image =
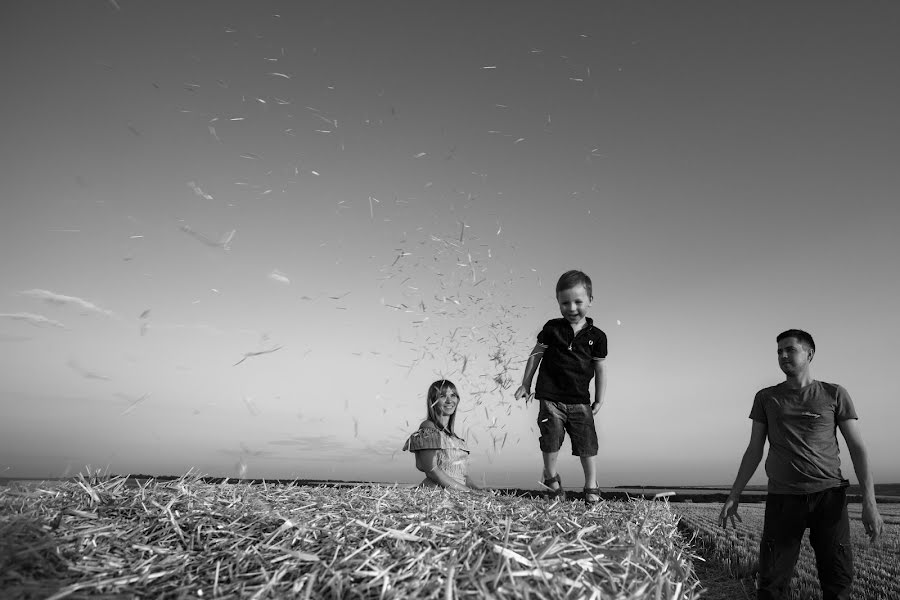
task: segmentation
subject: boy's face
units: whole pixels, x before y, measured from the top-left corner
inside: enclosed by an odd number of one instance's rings
[[[787,337],[778,342],[778,355],[779,365],[782,371],[789,377],[801,374],[808,368],[814,352],[794,337]]]
[[[587,313],[587,309],[591,306],[591,299],[583,285],[579,285],[575,287],[560,291],[557,295],[557,299],[559,306],[561,315],[571,324],[576,324],[581,322],[585,317]]]

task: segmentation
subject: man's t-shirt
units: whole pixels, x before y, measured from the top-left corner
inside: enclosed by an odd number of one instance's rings
[[[589,385],[594,375],[594,360],[607,358],[607,336],[602,330],[594,326],[591,318],[586,316],[586,323],[576,334],[566,319],[560,318],[548,321],[537,336],[538,343],[545,347],[540,366],[535,392],[535,397],[540,400],[560,402],[567,404],[591,404]]]
[[[841,474],[836,428],[840,421],[858,418],[852,401],[846,390],[840,385],[814,381],[802,389],[792,389],[785,383],[760,390],[755,396],[750,418],[766,424],[770,446],[765,465],[768,481],[768,493],[805,494],[847,485]]]

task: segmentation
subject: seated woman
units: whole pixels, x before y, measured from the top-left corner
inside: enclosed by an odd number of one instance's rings
[[[427,475],[420,486],[435,486],[463,491],[481,491],[480,487],[470,480],[467,474],[469,453],[465,440],[457,436],[453,430],[459,398],[456,386],[448,380],[440,380],[433,383],[428,390],[426,400],[426,410],[427,418],[405,443],[403,449],[415,453],[416,468]]]

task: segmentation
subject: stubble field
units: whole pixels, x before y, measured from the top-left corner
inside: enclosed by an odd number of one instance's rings
[[[687,534],[695,536],[695,544],[707,561],[743,584],[750,598],[755,598],[753,581],[758,567],[758,550],[763,527],[764,504],[742,504],[739,509],[742,520],[735,529],[730,526],[724,531],[717,523],[722,504],[685,503],[672,505],[680,516],[682,528]],[[861,520],[861,504],[848,504],[851,527],[852,546],[856,576],[852,596],[853,600],[896,600],[900,595],[900,504],[883,504],[878,506],[885,523],[883,536],[873,546],[865,534]],[[809,600],[821,598],[814,557],[806,532],[792,585],[792,598],[796,600]]]

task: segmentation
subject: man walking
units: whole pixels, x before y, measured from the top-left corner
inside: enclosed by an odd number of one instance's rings
[[[841,476],[836,430],[840,429],[849,451],[862,492],[862,521],[872,543],[882,534],[883,522],[875,503],[874,484],[869,470],[867,453],[856,421],[858,417],[849,394],[839,385],[814,380],[810,374],[810,365],[815,353],[815,344],[810,333],[792,328],[777,336],[779,366],[787,378],[783,383],[760,390],[755,396],[750,416],[753,421],[750,441],[730,493],[720,513],[719,524],[726,528],[729,518],[734,526],[741,493],[761,461],[766,438],[770,446],[765,465],[768,481],[764,524],[759,556],[758,598],[762,600],[786,598],[805,529],[810,528],[810,543],[816,555],[817,569],[824,600],[849,599],[853,575],[853,564],[845,491],[849,482]]]

